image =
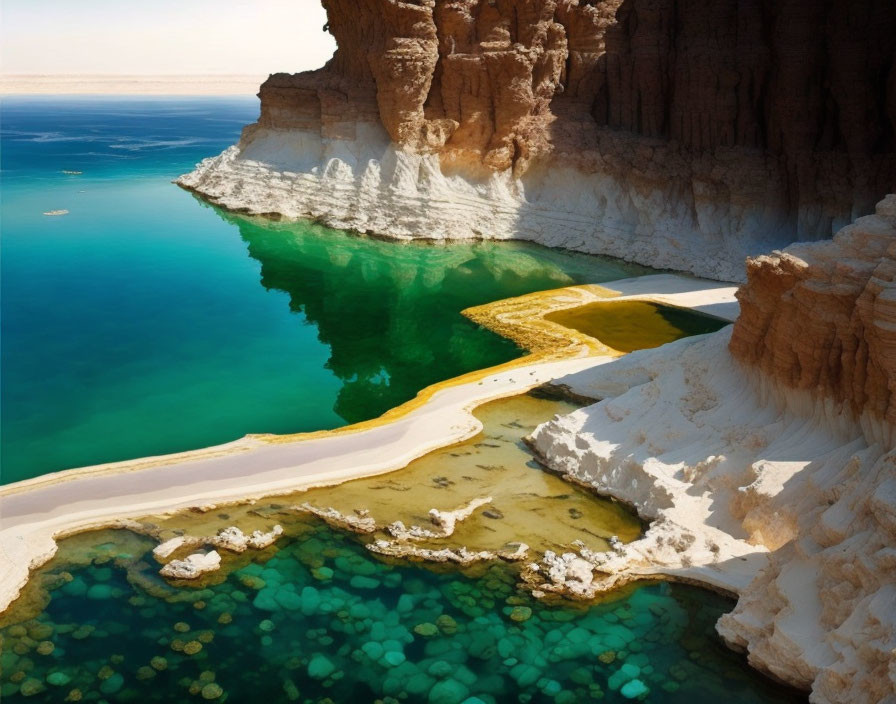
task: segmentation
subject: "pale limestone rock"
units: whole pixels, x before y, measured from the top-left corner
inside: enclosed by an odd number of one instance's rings
[[[332,525],[359,533],[374,533],[378,528],[375,520],[366,509],[355,509],[355,515],[345,515],[333,507],[319,508],[307,503],[303,503],[299,506],[292,507],[296,510],[313,514]]]
[[[248,546],[255,549],[263,549],[273,544],[283,533],[283,528],[277,523],[270,532],[263,532],[259,530],[253,531],[248,537]]]
[[[387,527],[388,532],[395,538],[399,540],[410,540],[433,539],[449,537],[454,533],[457,523],[466,519],[479,507],[491,503],[493,497],[484,497],[482,498],[474,498],[465,505],[451,511],[441,511],[434,508],[430,509],[429,514],[434,525],[438,527],[438,531],[432,531],[415,525],[407,528],[402,521],[395,521]]]
[[[526,579],[535,590],[588,597],[640,577],[658,575],[711,585],[739,596],[735,610],[719,619],[718,630],[728,643],[747,652],[750,664],[798,687],[812,690],[812,702],[876,702],[896,700],[896,548],[896,431],[891,422],[894,375],[888,328],[896,201],[892,196],[879,204],[877,216],[862,218],[829,243],[793,246],[802,258],[783,265],[793,253],[758,261],[740,298],[750,310],[730,329],[644,351],[557,380],[575,392],[605,400],[537,427],[531,441],[549,467],[631,504],[651,523],[643,538],[600,554],[581,549],[527,570]],[[803,307],[807,296],[816,302],[811,309]],[[591,580],[579,558],[593,568]],[[765,314],[773,323],[756,323]]]
[[[176,536],[160,544],[153,549],[153,556],[157,559],[164,559],[168,557],[179,549],[187,545],[191,546],[201,544],[202,540],[198,538],[194,538],[189,536]]]
[[[217,551],[213,550],[206,553],[194,553],[182,560],[174,560],[164,565],[160,571],[160,575],[173,579],[195,579],[209,572],[215,571],[220,568],[221,558]]]

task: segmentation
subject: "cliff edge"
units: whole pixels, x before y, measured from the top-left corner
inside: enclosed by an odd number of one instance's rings
[[[556,381],[601,402],[540,426],[531,440],[548,465],[579,482],[633,504],[651,524],[643,538],[608,553],[555,556],[533,575],[537,588],[591,596],[636,579],[657,575],[714,586],[739,596],[735,610],[719,619],[718,631],[731,646],[746,651],[751,665],[811,693],[811,702],[896,702],[896,429],[893,392],[896,387],[896,195],[889,195],[869,214],[839,232],[832,241],[795,245],[748,262],[748,282],[737,292],[742,311],[733,328],[640,352]]]
[[[521,238],[734,281],[743,279],[743,258],[800,240],[827,238],[896,187],[896,6],[885,0],[783,1],[724,0],[711,4],[665,0],[322,0],[339,49],[324,69],[300,74],[274,74],[261,86],[261,116],[236,145],[178,181],[227,208],[321,220],[333,226],[397,237],[460,238]]]

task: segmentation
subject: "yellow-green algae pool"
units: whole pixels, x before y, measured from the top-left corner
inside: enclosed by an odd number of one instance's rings
[[[689,336],[713,332],[727,325],[728,321],[694,311],[647,301],[614,301],[610,299],[548,314],[546,319],[574,329],[599,340],[608,346],[621,352],[625,352],[656,347]]]

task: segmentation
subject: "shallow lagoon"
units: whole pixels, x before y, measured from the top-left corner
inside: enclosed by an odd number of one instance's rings
[[[21,598],[0,621],[3,650],[0,692],[11,701],[53,701],[247,701],[253,697],[305,702],[567,702],[587,701],[710,702],[724,696],[734,702],[787,702],[801,699],[760,677],[716,638],[712,624],[731,605],[726,599],[696,588],[665,584],[630,586],[591,606],[558,600],[543,604],[519,589],[515,565],[484,562],[465,569],[376,558],[362,546],[374,537],[341,533],[289,507],[302,501],[342,508],[368,507],[379,521],[424,522],[428,506],[451,508],[474,496],[493,495],[496,502],[475,512],[450,538],[426,543],[433,547],[462,544],[477,549],[495,549],[511,538],[527,540],[537,552],[563,549],[579,538],[598,550],[613,533],[628,541],[638,536],[639,522],[619,506],[566,483],[539,468],[520,439],[542,420],[572,407],[567,402],[525,395],[486,404],[475,412],[486,426],[480,436],[430,454],[391,474],[256,502],[143,520],[144,527],[164,537],[177,534],[208,535],[227,525],[268,530],[275,522],[284,525],[285,537],[267,550],[224,555],[222,570],[197,583],[166,584],[150,551],[157,541],[123,530],[85,533],[61,541],[58,556],[37,572]]]
[[[3,628],[3,701],[252,701],[348,702],[399,701],[456,704],[463,702],[577,702],[593,698],[607,701],[704,702],[782,702],[799,700],[749,671],[741,657],[723,647],[713,632],[713,622],[731,604],[725,599],[695,588],[660,583],[620,593],[618,600],[585,607],[540,604],[516,589],[512,569],[502,564],[465,572],[377,561],[348,536],[309,520],[293,541],[268,550],[218,584],[200,589],[174,589],[163,584],[148,553],[154,542],[122,531],[81,535],[67,551],[92,564],[85,567],[66,566],[59,557],[43,574],[59,586],[39,618]]]

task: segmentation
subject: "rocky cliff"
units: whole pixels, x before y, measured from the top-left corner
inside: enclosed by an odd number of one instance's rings
[[[557,381],[578,393],[605,400],[537,428],[532,441],[550,466],[605,493],[632,503],[651,524],[644,537],[611,553],[560,556],[540,571],[561,587],[588,596],[645,576],[658,575],[721,587],[740,596],[735,610],[721,619],[717,628],[729,645],[747,652],[751,664],[812,694],[812,702],[896,702],[896,425],[893,414],[896,379],[896,270],[896,196],[890,195],[870,214],[838,232],[832,241],[802,244],[748,261],[748,281],[737,294],[743,311],[732,329],[629,355],[617,361]]]
[[[597,251],[721,278],[742,278],[742,257],[803,239],[827,238],[896,186],[896,6],[888,0],[724,0],[711,4],[680,0],[323,0],[338,48],[331,62],[316,72],[272,75],[261,87],[261,116],[236,147],[180,181],[228,207],[322,219],[333,225],[401,237],[518,237],[588,251]]]
[[[747,261],[747,284],[737,293],[742,312],[732,336],[731,351],[735,358],[758,368],[782,387],[804,390],[831,401],[865,422],[867,435],[876,436],[896,425],[896,235],[896,195],[891,195],[877,205],[876,214],[863,217],[837,233],[832,241],[794,244],[782,251]],[[896,438],[881,436],[882,441],[893,444]]]

